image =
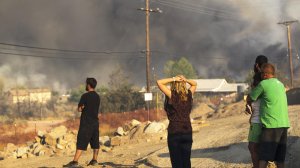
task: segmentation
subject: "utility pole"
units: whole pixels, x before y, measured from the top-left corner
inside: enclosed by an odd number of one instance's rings
[[[149,22],[149,18],[150,12],[157,12],[161,13],[162,11],[158,8],[154,9],[150,9],[149,4],[149,0],[145,0],[145,8],[140,8],[137,10],[145,11],[146,19],[146,28],[145,26],[146,32],[146,52],[145,50],[146,58],[146,78],[147,87],[146,89],[148,94],[150,91],[150,39]]]
[[[280,24],[285,25],[287,28],[287,32],[288,44],[289,58],[290,74],[290,83],[292,89],[293,87],[293,77],[294,79],[293,72],[293,65],[292,52],[291,37],[291,24],[299,21],[297,20],[292,20],[294,21],[289,21],[281,22],[277,23]]]

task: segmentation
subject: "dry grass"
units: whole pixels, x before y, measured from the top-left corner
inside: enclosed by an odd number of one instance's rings
[[[34,138],[36,135],[36,133],[34,132],[29,132],[25,133],[24,130],[25,127],[26,129],[26,125],[16,125],[16,126],[13,124],[1,124],[0,129],[0,135],[1,133],[0,140],[0,150],[3,150],[7,143],[13,143],[17,145],[26,143],[26,142],[34,140]]]
[[[142,110],[137,110],[132,112],[114,113],[110,113],[100,114],[99,117],[100,127],[99,125],[101,136],[106,135],[110,135],[115,131],[117,127],[122,126],[126,123],[132,121],[130,120],[135,119],[141,122],[149,121],[148,120],[148,111]],[[156,120],[157,121],[166,118],[166,113],[162,110],[158,110],[156,113],[156,110],[150,110],[149,113],[149,120],[152,121]],[[69,129],[74,130],[78,130],[79,124],[80,123],[79,119],[75,119],[77,120],[69,120],[64,123],[65,126]]]
[[[133,112],[113,113],[107,113],[99,115],[100,127],[99,125],[101,136],[106,135],[111,135],[115,131],[117,127],[122,126],[126,123],[132,121],[130,120],[135,119],[141,122],[144,122],[148,120],[148,111],[142,110],[137,110]],[[25,133],[24,131],[27,126],[23,121],[22,123],[12,124],[0,124],[0,150],[3,150],[7,143],[13,143],[17,145],[26,143],[26,142],[34,140],[36,133],[32,132]],[[152,121],[156,120],[157,121],[166,118],[166,113],[162,110],[157,111],[155,110],[149,110],[149,120]],[[73,130],[78,130],[79,125],[81,121],[78,119],[73,119],[67,121],[63,123],[68,129]]]

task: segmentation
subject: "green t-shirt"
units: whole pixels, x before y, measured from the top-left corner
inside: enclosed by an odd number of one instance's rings
[[[261,101],[260,106],[260,119],[262,123],[265,128],[286,128],[290,127],[290,125],[288,115],[288,110],[287,99],[284,85],[277,79],[275,78],[269,78],[271,79],[266,79],[260,82],[258,86],[253,89],[250,94],[250,98],[255,101],[259,97]]]

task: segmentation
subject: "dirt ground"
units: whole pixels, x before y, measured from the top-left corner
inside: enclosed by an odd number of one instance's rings
[[[221,116],[207,120],[204,124],[194,126],[193,142],[192,154],[191,159],[192,163],[192,167],[203,168],[251,168],[251,164],[250,155],[247,148],[247,136],[249,127],[248,120],[249,116],[240,113],[235,115],[227,115]],[[96,167],[152,167],[171,167],[167,148],[166,139],[160,140],[156,137],[161,137],[161,133],[150,137],[145,137],[128,144],[116,147],[110,152],[100,152],[99,157],[100,164]],[[300,130],[299,119],[300,105],[294,106],[289,106],[289,113],[292,127],[289,129],[287,158],[286,165],[287,168],[295,168],[300,167],[300,160],[298,159],[300,154]],[[67,156],[57,156],[51,157],[47,156],[24,159],[12,160],[6,160],[0,161],[0,168],[17,167],[36,167],[45,168],[56,167],[60,167],[72,160],[72,155]],[[89,150],[85,152],[80,160],[80,164],[85,168],[92,155],[92,151]]]

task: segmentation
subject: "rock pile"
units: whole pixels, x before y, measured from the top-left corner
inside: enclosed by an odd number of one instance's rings
[[[34,141],[30,142],[29,142],[25,145],[18,147],[11,143],[7,144],[7,145],[4,151],[4,158],[25,158],[38,156],[49,155],[51,156],[56,155],[72,154],[75,152],[76,148],[76,138],[77,132],[75,131],[68,131],[66,127],[64,126],[58,126],[60,127],[53,128],[49,133],[45,133],[41,131],[38,131],[37,136],[36,136]]]
[[[62,155],[70,155],[75,153],[76,149],[76,143],[77,131],[70,131],[64,126],[59,126],[54,128],[48,132],[38,131],[37,135],[33,141],[29,142],[25,145],[19,147],[11,143],[7,144],[3,152],[0,153],[0,160],[6,158],[11,158],[20,159],[45,155],[49,156]],[[113,137],[106,136],[102,136],[99,138],[100,146],[101,151],[106,152],[110,152],[114,147],[130,143],[134,143],[138,141],[143,140],[146,142],[150,142],[147,135],[153,135],[153,134],[166,132],[166,125],[162,122],[152,122],[142,123],[136,120],[132,120],[131,122],[127,123],[123,126],[118,128],[115,132]],[[161,140],[166,139],[166,135],[163,137],[159,137],[156,139]]]

